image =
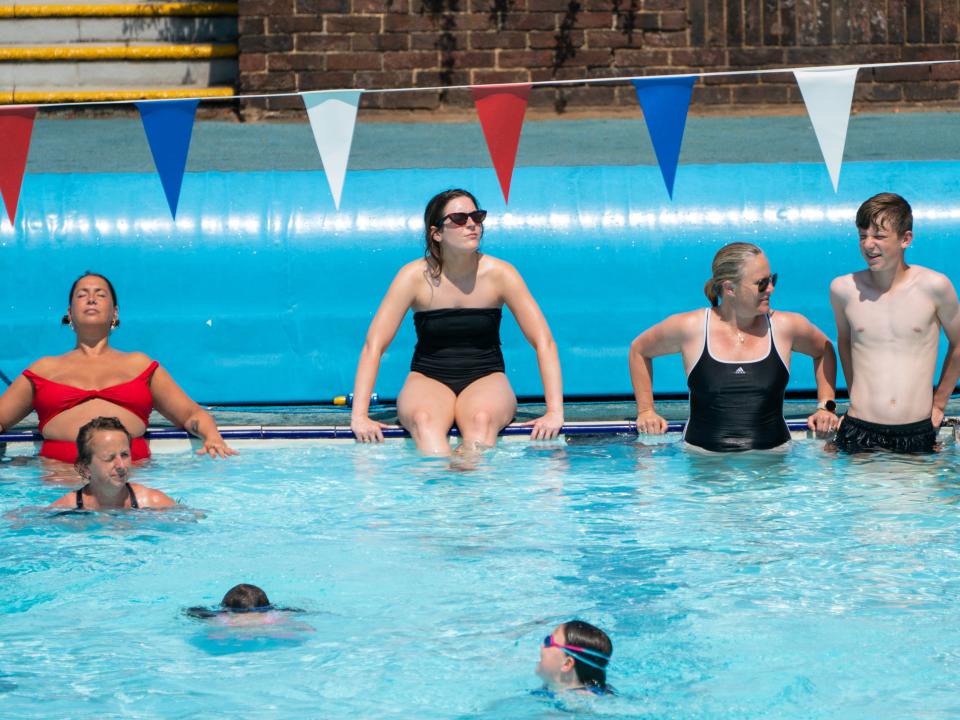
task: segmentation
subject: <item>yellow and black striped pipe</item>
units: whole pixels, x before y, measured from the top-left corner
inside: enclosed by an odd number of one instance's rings
[[[35,47],[13,46],[0,47],[0,62],[86,61],[123,60],[184,60],[207,59],[236,57],[238,53],[237,45],[232,43],[215,44],[209,43],[194,43],[196,44],[162,45],[56,45]]]
[[[167,3],[73,4],[26,4],[0,7],[0,19],[19,18],[92,17],[152,17],[175,16],[236,16],[238,11],[237,2],[171,2]]]
[[[51,91],[38,91],[0,90],[0,105],[68,103],[153,100],[185,98],[226,98],[235,96],[233,87],[209,87],[205,88],[148,89],[121,89],[108,90],[100,89],[75,89]]]

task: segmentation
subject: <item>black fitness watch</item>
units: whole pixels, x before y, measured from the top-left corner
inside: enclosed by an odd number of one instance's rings
[[[816,409],[822,409],[835,414],[836,408],[836,402],[832,399],[821,402],[819,402]]]

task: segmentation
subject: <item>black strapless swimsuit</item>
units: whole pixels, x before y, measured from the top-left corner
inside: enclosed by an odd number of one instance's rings
[[[418,340],[411,364],[411,371],[418,372],[447,386],[457,395],[473,382],[492,373],[505,371],[499,333],[502,314],[501,308],[452,308],[414,312],[414,322]]]

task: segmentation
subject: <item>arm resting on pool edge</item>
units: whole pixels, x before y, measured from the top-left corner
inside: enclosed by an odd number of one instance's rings
[[[854,380],[854,369],[852,363],[851,334],[849,323],[846,317],[845,310],[848,300],[843,286],[851,284],[850,275],[836,277],[830,284],[830,301],[833,309],[837,331],[837,345],[836,350],[838,354],[848,393],[852,392]]]
[[[534,440],[553,439],[559,435],[564,422],[562,380],[562,375],[557,347],[545,317],[519,273],[511,264],[499,260],[497,264],[501,269],[503,299],[514,316],[525,337],[535,350],[544,390],[546,412],[542,417],[519,424],[532,427],[530,438]]]
[[[629,361],[630,375],[637,406],[637,415],[636,424],[638,433],[659,434],[665,433],[668,427],[667,421],[655,412],[653,394],[653,358],[665,355],[681,353],[687,333],[686,326],[690,323],[689,312],[671,316],[641,333],[631,344],[628,357]]]
[[[949,343],[938,383],[934,393],[931,421],[935,427],[941,427],[946,407],[960,377],[960,307],[955,289],[947,277],[937,273],[933,289],[937,317]]]
[[[0,431],[8,430],[24,419],[32,411],[33,395],[32,383],[23,375],[18,375],[0,397]]]
[[[839,422],[835,412],[822,407],[826,402],[835,400],[836,392],[836,377],[837,363],[833,344],[822,331],[800,313],[777,312],[779,321],[788,325],[792,340],[791,349],[812,357],[819,408],[807,418],[807,427],[821,436],[837,429]]]
[[[204,445],[196,453],[224,458],[238,453],[228,446],[222,437],[212,416],[186,395],[163,367],[158,367],[152,377],[150,386],[156,410],[173,423],[202,440]]]
[[[418,284],[423,278],[424,260],[416,260],[404,266],[396,275],[369,326],[357,367],[354,384],[351,418],[351,429],[358,442],[383,442],[382,428],[386,425],[369,419],[369,400],[374,387],[382,356],[394,338],[406,313],[413,304]]]

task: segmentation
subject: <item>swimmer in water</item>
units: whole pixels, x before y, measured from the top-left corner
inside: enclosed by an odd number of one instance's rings
[[[274,606],[263,589],[253,584],[241,583],[230,589],[224,596],[219,606],[211,608],[201,606],[188,608],[185,612],[188,616],[198,619],[205,620],[225,628],[239,628],[244,637],[255,637],[260,635],[249,635],[249,632],[258,633],[254,628],[277,625],[281,627],[267,631],[270,637],[281,639],[295,637],[297,633],[310,632],[314,630],[311,626],[289,620],[290,613],[303,613],[301,608]],[[237,635],[225,635],[216,633],[210,635],[211,639],[237,638]]]
[[[112,417],[97,417],[80,428],[77,438],[77,454],[76,471],[87,483],[82,488],[65,494],[49,507],[88,510],[163,508],[175,506],[176,502],[163,492],[135,483],[128,482],[131,459],[131,439],[129,433],[119,419]]]
[[[199,619],[215,620],[227,625],[257,625],[275,623],[282,613],[298,613],[303,611],[298,608],[279,607],[272,604],[264,591],[256,585],[241,583],[231,588],[225,595],[218,606],[211,608],[199,606],[189,608],[184,612],[189,616]]]
[[[535,672],[544,681],[547,688],[553,691],[566,691],[571,690],[594,693],[600,695],[614,692],[607,684],[606,671],[613,651],[612,642],[606,633],[593,625],[579,620],[572,620],[556,627],[552,634],[544,638],[540,651],[540,659]]]
[[[265,592],[260,587],[251,584],[241,583],[230,589],[221,601],[221,605],[225,612],[220,613],[218,617],[227,625],[236,626],[243,626],[269,624],[276,622],[278,617]]]

